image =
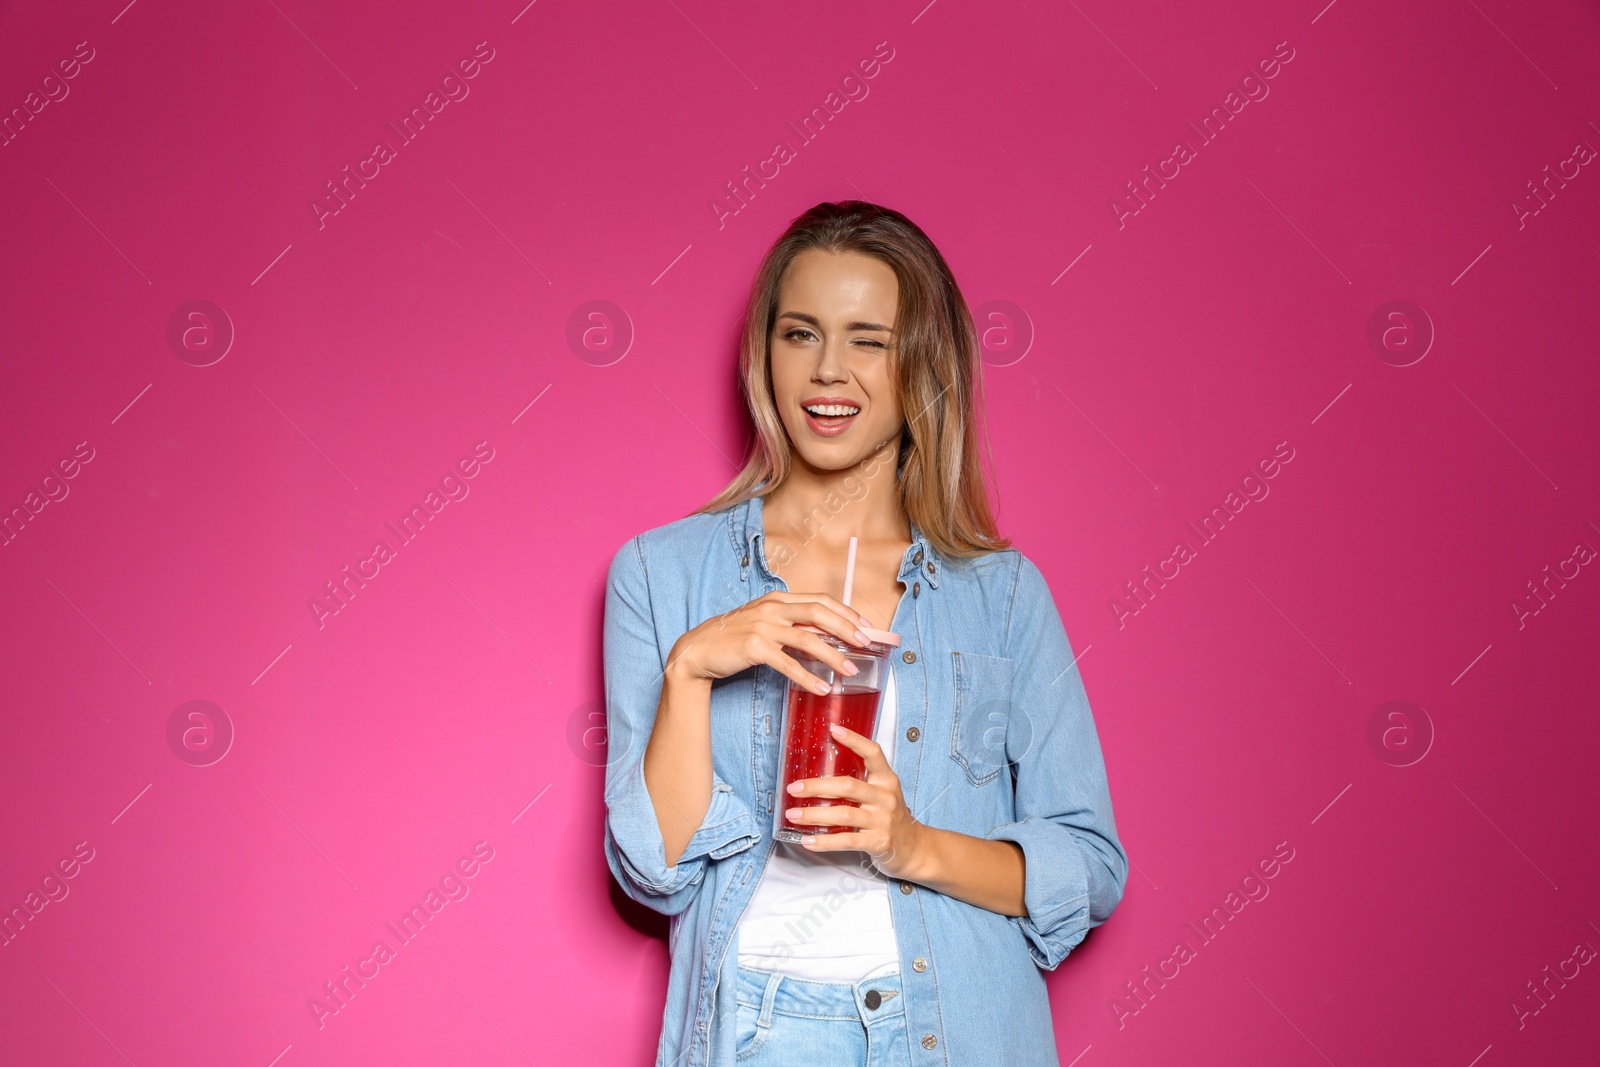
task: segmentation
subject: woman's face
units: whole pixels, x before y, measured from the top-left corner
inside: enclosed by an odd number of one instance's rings
[[[819,470],[841,470],[859,463],[890,441],[897,442],[905,422],[892,372],[891,351],[897,340],[898,281],[892,269],[881,260],[862,254],[808,250],[793,259],[781,282],[776,317],[770,342],[772,385],[777,408],[799,459]]]

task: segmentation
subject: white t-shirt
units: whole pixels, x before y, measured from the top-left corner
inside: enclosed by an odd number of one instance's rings
[[[815,981],[852,982],[899,972],[899,959],[889,902],[889,880],[873,866],[869,853],[853,850],[813,852],[800,845],[778,841],[737,930],[738,964]],[[884,664],[884,691],[874,736],[892,765],[896,732],[897,702],[892,665]],[[781,812],[787,793],[775,798]]]

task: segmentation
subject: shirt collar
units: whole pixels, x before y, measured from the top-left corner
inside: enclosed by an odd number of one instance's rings
[[[741,581],[747,580],[754,569],[758,568],[769,578],[776,579],[766,559],[763,515],[764,497],[756,494],[732,508],[729,513],[729,530],[733,551],[739,563]],[[915,521],[911,519],[911,543],[904,552],[897,577],[908,583],[919,580],[934,588],[938,586],[944,562]]]

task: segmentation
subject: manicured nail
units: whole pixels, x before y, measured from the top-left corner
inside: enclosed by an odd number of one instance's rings
[[[802,792],[803,786],[798,782],[793,782],[786,787],[786,791],[793,795],[798,795]]]
[[[839,724],[830,724],[830,732],[836,737],[842,737],[846,729]]]
[[[801,815],[801,809],[795,808],[791,808],[785,810],[785,818],[786,818],[792,821],[798,821]]]
[[[846,660],[843,671],[846,675],[853,676],[859,673],[860,669],[853,661]]]
[[[809,846],[813,845],[816,839],[812,836],[807,835],[800,838],[800,843],[804,846]]]
[[[858,645],[865,646],[871,642],[865,633],[859,630],[853,631],[853,638]]]
[[[870,626],[871,620],[863,615],[858,615],[858,621],[861,626]]]

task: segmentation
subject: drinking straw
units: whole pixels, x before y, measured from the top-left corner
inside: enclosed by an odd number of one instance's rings
[[[844,590],[843,603],[847,608],[850,604],[853,590],[853,575],[856,561],[857,547],[857,538],[853,536],[849,539],[847,555],[847,561],[844,580]]]
[[[853,578],[856,561],[858,537],[852,536],[849,540],[847,554],[847,561],[845,571],[843,605],[849,607],[853,591]],[[832,690],[835,695],[843,692],[843,676],[836,672]]]

